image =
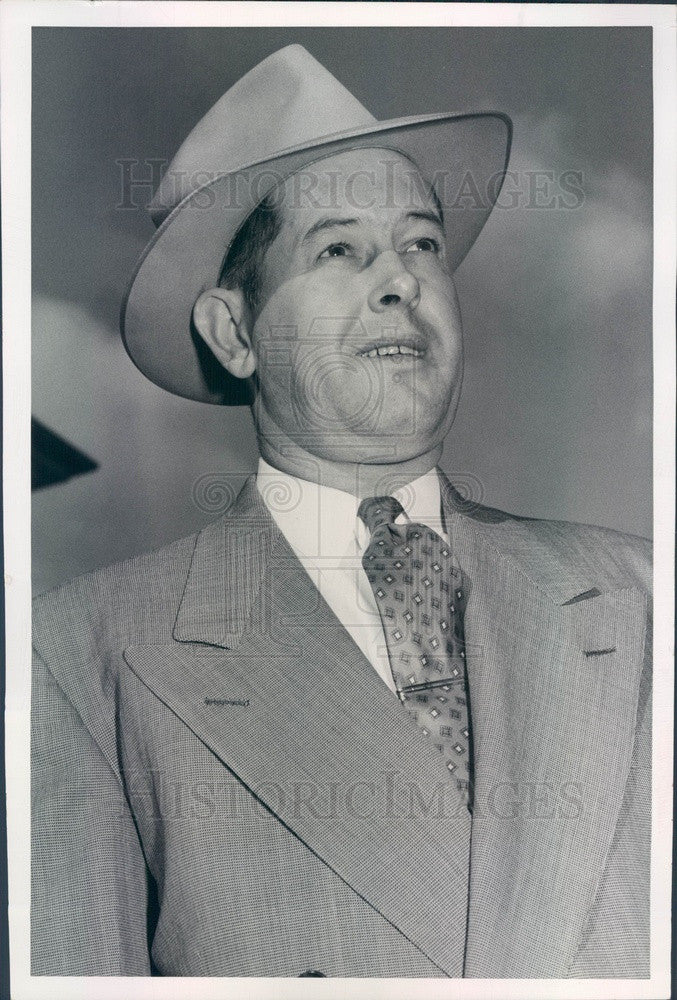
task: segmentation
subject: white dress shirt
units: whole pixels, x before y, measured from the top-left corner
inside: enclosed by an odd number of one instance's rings
[[[383,680],[395,694],[395,689],[382,624],[371,586],[362,565],[362,557],[370,538],[369,530],[357,515],[360,500],[353,494],[292,476],[275,469],[260,457],[257,473],[257,487],[271,515],[322,596]],[[442,518],[439,477],[435,468],[422,476],[389,492],[402,504],[405,512],[396,519],[396,524],[414,521],[426,524],[448,541]]]

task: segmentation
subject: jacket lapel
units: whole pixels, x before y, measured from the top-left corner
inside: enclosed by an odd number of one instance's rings
[[[321,597],[269,515],[251,479],[227,519],[210,526],[200,535],[173,635],[180,641],[164,646],[136,646],[124,651],[131,670],[213,751],[286,826],[430,960],[432,973],[461,976],[466,930],[470,830],[468,814],[437,750],[412,722]]]
[[[597,577],[579,570],[583,560],[570,553],[558,560],[556,538],[539,553],[541,543],[527,523],[485,509],[477,519],[462,513],[458,497],[445,481],[443,495],[452,545],[472,584],[465,623],[475,765],[476,795],[473,817],[466,976],[565,976],[582,938],[585,918],[594,901],[612,840],[627,779],[634,736],[640,672],[646,626],[646,596],[635,589],[620,589],[600,570]]]

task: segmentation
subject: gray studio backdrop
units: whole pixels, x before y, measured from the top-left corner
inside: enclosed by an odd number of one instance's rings
[[[651,531],[651,297],[652,113],[650,29],[224,29],[33,29],[33,410],[39,420],[98,462],[97,471],[34,493],[33,564],[36,593],[83,572],[189,533],[221,513],[230,493],[256,465],[256,445],[248,411],[206,406],[170,396],[146,381],[126,357],[117,329],[120,301],[137,257],[153,230],[144,207],[151,198],[151,186],[128,183],[150,179],[153,160],[169,160],[193,125],[233,82],[269,53],[293,41],[303,44],[379,118],[452,110],[504,110],[514,118],[513,172],[487,227],[456,275],[466,334],[467,370],[458,414],[442,464],[462,488],[482,501],[524,515],[586,521],[645,535]]]

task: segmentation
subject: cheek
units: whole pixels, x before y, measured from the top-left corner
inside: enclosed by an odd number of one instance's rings
[[[337,364],[341,358],[345,360],[345,345],[352,335],[355,324],[359,325],[359,301],[352,302],[343,281],[343,288],[337,286],[337,281],[323,281],[318,273],[313,272],[292,278],[276,291],[266,304],[257,319],[253,333],[253,343],[260,371],[286,367],[293,369],[310,366],[322,360]]]
[[[461,364],[463,357],[463,347],[462,324],[460,309],[454,285],[447,289],[437,290],[431,295],[428,305],[428,315],[431,323],[437,332],[442,353],[452,365]]]
[[[353,293],[346,280],[340,280],[334,275],[314,271],[291,278],[277,289],[266,303],[257,319],[254,331],[255,348],[265,350],[268,344],[283,342],[302,344],[324,344],[328,347],[337,346],[350,328],[353,318],[360,314],[359,296]]]
[[[430,308],[438,315],[444,318],[446,324],[452,327],[455,332],[460,332],[461,322],[460,307],[455,285],[452,279],[446,275],[442,278],[438,277],[422,287],[428,292],[428,300]]]
[[[259,315],[253,333],[253,343],[261,389],[268,411],[287,424],[292,413],[301,425],[332,428],[338,416],[359,422],[373,394],[374,386],[362,362],[345,351],[345,345],[360,326],[357,308],[349,305],[334,282],[320,283],[316,274],[299,276],[289,281],[270,298]]]

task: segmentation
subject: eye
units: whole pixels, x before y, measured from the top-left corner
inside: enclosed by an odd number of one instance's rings
[[[344,243],[333,243],[324,249],[319,255],[318,259],[329,259],[339,257],[347,256],[350,248],[348,244]]]
[[[407,247],[405,252],[419,251],[438,253],[440,249],[440,246],[437,240],[429,237],[422,237],[414,241],[411,245]]]

